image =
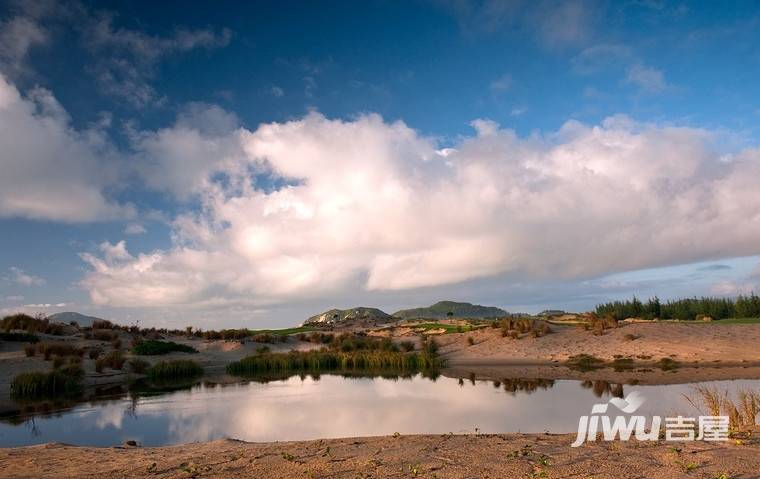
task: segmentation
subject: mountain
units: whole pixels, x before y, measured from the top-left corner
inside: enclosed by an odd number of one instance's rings
[[[69,324],[73,321],[76,321],[80,327],[85,327],[92,326],[93,321],[103,319],[95,317],[84,315],[76,312],[62,312],[56,313],[48,316],[49,321],[65,324]]]
[[[444,319],[451,316],[456,317],[484,318],[509,316],[509,313],[501,308],[476,305],[464,302],[440,301],[429,307],[425,307],[401,310],[392,314],[395,317],[406,319],[419,318]]]
[[[348,320],[361,319],[370,319],[393,320],[392,316],[376,308],[360,307],[342,310],[338,309],[333,309],[311,317],[306,320],[303,324],[332,324]]]

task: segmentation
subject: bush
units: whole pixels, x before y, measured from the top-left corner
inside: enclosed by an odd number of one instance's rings
[[[143,355],[161,355],[173,352],[198,353],[198,351],[193,347],[169,341],[146,340],[137,342],[132,349],[132,354]]]
[[[28,345],[26,346],[25,346],[24,350],[27,357],[31,357],[35,356],[36,351],[36,347],[33,345]]]
[[[139,374],[144,374],[150,366],[149,362],[145,360],[137,358],[129,360],[129,365],[132,372]]]
[[[35,335],[27,333],[4,333],[0,333],[0,340],[12,342],[24,342],[37,343],[40,339]]]
[[[88,355],[90,359],[96,360],[102,354],[102,350],[99,348],[92,348],[88,351]]]
[[[115,350],[100,358],[96,360],[96,372],[102,372],[103,368],[106,367],[117,370],[121,370],[126,360],[125,359],[120,351]]]
[[[50,360],[53,355],[62,356],[74,356],[72,355],[80,356],[84,354],[84,350],[76,347],[74,345],[63,342],[42,342],[37,344],[37,351],[44,356],[44,360]]]
[[[474,338],[470,336],[467,339],[467,344],[471,346],[475,344]]]
[[[105,329],[110,330],[114,329],[114,324],[111,322],[107,320],[102,320],[98,319],[93,321],[91,326],[93,330],[98,329]]]
[[[163,361],[156,364],[149,368],[147,372],[149,379],[153,381],[162,381],[187,378],[199,376],[203,374],[203,368],[194,361],[190,360],[172,360],[168,361]]]
[[[51,323],[46,317],[39,315],[36,318],[26,314],[14,314],[3,318],[0,322],[0,329],[7,333],[13,330],[26,330],[28,334],[41,333],[55,335],[63,335],[65,330],[63,324]]]
[[[116,350],[122,349],[121,348],[122,344],[121,339],[116,339],[111,342],[112,347]]]
[[[588,371],[600,368],[603,364],[602,360],[591,355],[585,354],[579,354],[570,357],[567,361],[568,366],[573,369],[577,369],[583,371]]]
[[[118,334],[113,331],[105,329],[92,329],[92,336],[95,340],[104,341],[108,342],[116,340],[118,338]]]
[[[84,374],[80,366],[69,366],[48,373],[40,372],[30,372],[17,375],[13,380],[11,384],[11,395],[15,397],[36,398],[36,397],[53,396],[63,393],[73,393],[79,390],[81,380]]]

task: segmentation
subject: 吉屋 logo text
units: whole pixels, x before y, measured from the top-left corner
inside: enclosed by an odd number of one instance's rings
[[[634,391],[624,399],[615,397],[604,403],[595,404],[592,408],[590,416],[581,416],[579,421],[576,440],[570,445],[577,448],[587,441],[596,441],[600,432],[604,441],[611,441],[617,439],[627,442],[632,436],[641,441],[653,441],[658,440],[663,421],[665,425],[665,441],[692,441],[696,440],[713,441],[728,440],[729,421],[727,416],[701,416],[697,418],[680,416],[663,418],[659,416],[652,416],[648,429],[646,416],[640,415],[633,415],[646,400],[639,392]],[[621,413],[612,418],[608,413],[609,405],[613,405]]]

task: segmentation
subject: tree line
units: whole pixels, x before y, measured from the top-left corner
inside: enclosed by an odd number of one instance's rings
[[[694,320],[702,316],[708,316],[714,319],[737,318],[749,318],[760,317],[760,298],[753,293],[749,295],[742,295],[735,298],[725,298],[707,297],[670,300],[663,302],[656,297],[643,302],[634,296],[631,300],[607,302],[596,306],[595,313],[600,316],[611,316],[618,320],[634,317],[646,319],[667,319]]]

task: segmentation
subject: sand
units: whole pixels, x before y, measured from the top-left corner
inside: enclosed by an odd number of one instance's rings
[[[610,478],[757,478],[760,474],[760,440],[752,438],[743,440],[741,446],[734,441],[715,443],[697,442],[595,442],[576,448],[569,447],[575,437],[571,435],[439,435],[355,438],[299,442],[251,443],[229,440],[169,447],[145,448],[136,447],[104,448],[78,447],[54,444],[0,450],[0,478],[188,478],[192,477],[239,478],[407,478],[414,477],[437,478]]]

